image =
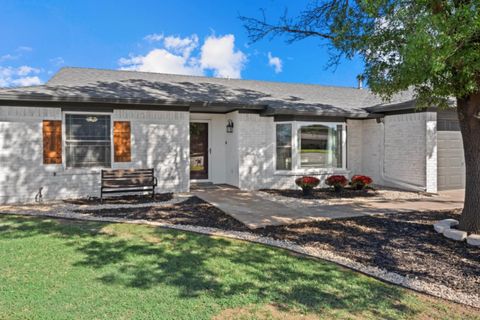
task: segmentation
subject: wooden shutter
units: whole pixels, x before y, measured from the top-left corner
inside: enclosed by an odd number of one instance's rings
[[[57,120],[43,120],[43,164],[62,164],[62,122]]]
[[[114,162],[131,162],[131,129],[129,121],[114,121],[113,140],[114,138]]]

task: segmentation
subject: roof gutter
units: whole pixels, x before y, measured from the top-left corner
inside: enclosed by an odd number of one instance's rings
[[[201,108],[216,107],[228,107],[237,110],[253,110],[260,111],[265,110],[266,106],[262,105],[244,104],[232,102],[212,101],[196,101],[174,100],[166,100],[154,99],[150,100],[142,99],[122,99],[102,98],[88,97],[90,98],[75,97],[36,95],[29,94],[27,95],[12,95],[0,94],[0,101],[35,103],[33,102],[48,103],[72,103],[79,104],[83,103],[87,104],[118,105],[141,105],[146,106],[169,107]]]
[[[406,110],[415,109],[416,107],[416,101],[414,100],[409,100],[411,101],[401,102],[403,103],[385,105],[383,104],[365,108],[366,111],[370,113],[380,113],[398,111],[402,111]]]
[[[434,106],[423,108],[418,106],[415,100],[410,100],[401,103],[393,104],[383,104],[370,107],[364,108],[367,112],[374,113],[381,113],[394,112],[411,110],[430,109],[438,109]],[[448,103],[450,107],[455,108],[457,103],[452,99],[448,99]]]
[[[260,114],[263,116],[290,115],[306,116],[325,117],[334,117],[351,118],[364,119],[379,118],[384,115],[378,114],[373,114],[366,112],[359,112],[337,111],[332,111],[310,110],[281,109],[273,108],[270,107]]]
[[[26,95],[16,95],[0,94],[0,100],[13,101],[38,102],[62,102],[85,103],[92,103],[115,104],[153,105],[174,106],[189,106],[191,102],[179,100],[166,100],[154,99],[150,100],[140,99],[123,99],[101,98],[97,98],[91,97],[87,98],[77,97],[53,96],[43,95],[34,95],[30,94]]]

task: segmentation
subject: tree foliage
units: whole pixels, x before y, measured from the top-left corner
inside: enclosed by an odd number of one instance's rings
[[[387,99],[397,92],[408,90],[413,90],[420,105],[431,105],[446,106],[450,97],[461,98],[479,91],[480,73],[480,1],[440,0],[367,0],[361,1],[332,0],[310,2],[306,9],[297,17],[289,17],[286,13],[275,23],[269,22],[265,15],[261,18],[241,17],[249,34],[250,39],[254,42],[268,36],[286,35],[289,43],[309,37],[316,37],[324,40],[333,52],[330,64],[336,65],[342,57],[351,58],[359,54],[365,61],[365,79],[372,90]]]

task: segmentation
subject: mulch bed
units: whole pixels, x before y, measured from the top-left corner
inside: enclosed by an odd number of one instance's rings
[[[291,190],[269,189],[263,189],[260,191],[266,192],[270,194],[275,195],[286,197],[296,198],[311,199],[325,199],[325,200],[334,198],[337,199],[345,198],[347,199],[363,197],[373,197],[377,196],[377,192],[372,189],[358,190],[350,188],[344,188],[341,192],[336,192],[331,188],[320,188],[312,190],[312,194],[308,196],[304,196],[302,190]]]
[[[391,214],[383,216],[370,216],[294,224],[283,226],[271,226],[254,230],[255,233],[281,240],[288,240],[301,245],[311,246],[334,252],[339,255],[367,265],[376,266],[406,276],[413,277],[430,282],[440,283],[448,287],[465,292],[480,292],[480,248],[470,246],[463,242],[457,242],[447,239],[434,231],[432,224],[436,221],[448,218],[459,218],[460,211],[451,211],[447,212],[416,212]]]
[[[127,208],[84,210],[74,210],[74,212],[92,215],[92,216],[111,217],[130,219],[138,219],[163,222],[174,224],[187,225],[193,225],[197,226],[218,228],[226,230],[250,231],[245,225],[209,203],[204,201],[197,197],[190,197],[184,201],[170,205],[133,208]]]
[[[115,196],[105,197],[102,203],[99,198],[85,198],[65,200],[62,202],[77,205],[86,205],[109,204],[138,204],[159,202],[163,202],[168,201],[173,199],[173,193],[164,193],[162,194],[156,194],[154,199],[149,195],[129,195]]]

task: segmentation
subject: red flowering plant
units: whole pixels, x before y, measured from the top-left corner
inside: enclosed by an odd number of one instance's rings
[[[370,177],[363,175],[354,175],[351,179],[350,185],[351,183],[352,188],[359,190],[362,190],[368,187],[373,181]]]
[[[295,182],[302,190],[304,195],[311,195],[312,190],[319,185],[320,181],[319,179],[314,177],[308,176],[302,176],[304,177],[296,178]]]
[[[341,175],[332,175],[327,178],[325,182],[328,186],[332,186],[335,190],[337,192],[341,191],[348,183],[348,179],[345,176]]]

